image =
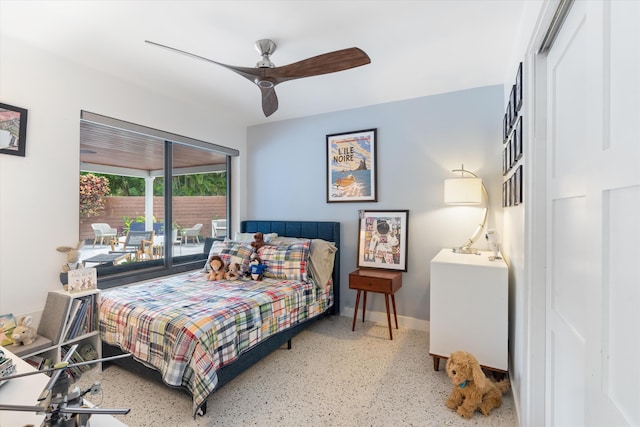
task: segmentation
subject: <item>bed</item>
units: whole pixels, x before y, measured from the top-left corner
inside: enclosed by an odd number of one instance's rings
[[[239,262],[246,269],[251,259],[250,241],[243,240],[257,232],[263,232],[267,245],[256,252],[268,267],[263,281],[255,281],[250,278],[232,281],[208,281],[204,268],[173,276],[106,290],[101,293],[99,309],[99,325],[104,357],[131,352],[134,358],[120,359],[114,363],[187,392],[192,396],[194,416],[206,412],[206,401],[215,391],[274,350],[287,343],[290,349],[292,338],[315,321],[329,314],[338,314],[340,265],[338,251],[340,243],[340,223],[332,222],[251,220],[241,222],[239,238],[232,241],[214,241],[208,255],[219,255],[227,262]]]

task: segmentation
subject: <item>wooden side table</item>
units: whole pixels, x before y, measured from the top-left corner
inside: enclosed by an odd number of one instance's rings
[[[402,285],[402,273],[397,271],[392,271],[369,269],[359,269],[349,274],[349,288],[357,290],[357,294],[352,327],[352,331],[355,331],[355,326],[361,292],[364,292],[364,296],[362,314],[362,320],[364,323],[365,317],[367,291],[385,294],[385,299],[387,316],[390,339],[393,340],[390,313],[389,300],[389,296],[391,297],[396,327],[398,329],[397,313],[394,294]]]

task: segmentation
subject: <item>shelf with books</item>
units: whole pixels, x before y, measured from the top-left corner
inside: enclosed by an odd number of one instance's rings
[[[25,360],[30,360],[35,364],[41,358],[54,364],[62,360],[68,348],[74,344],[78,344],[77,357],[82,359],[89,358],[93,360],[101,357],[101,343],[98,330],[98,318],[97,314],[100,290],[93,289],[71,293],[63,290],[49,291],[44,310],[37,331],[39,338],[46,340],[48,344],[33,347],[27,346],[7,346],[10,351]],[[89,368],[99,367],[99,363],[87,366]],[[71,372],[72,376],[76,378],[74,374],[83,373],[79,372]]]

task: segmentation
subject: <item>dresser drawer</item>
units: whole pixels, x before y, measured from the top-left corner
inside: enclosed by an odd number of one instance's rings
[[[388,293],[392,293],[392,281],[386,278],[368,277],[369,276],[351,275],[349,282],[349,287],[353,289],[358,289],[368,291]]]

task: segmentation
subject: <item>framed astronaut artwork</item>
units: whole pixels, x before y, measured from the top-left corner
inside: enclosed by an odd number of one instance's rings
[[[362,268],[371,268],[407,271],[408,210],[361,210],[359,214],[359,227],[357,267]]]

